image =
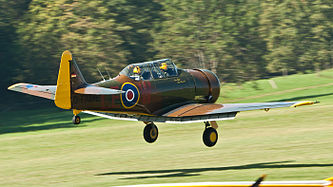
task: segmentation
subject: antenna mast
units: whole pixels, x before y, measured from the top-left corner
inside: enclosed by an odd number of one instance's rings
[[[97,69],[103,80],[104,81],[106,81],[104,77],[98,67]]]

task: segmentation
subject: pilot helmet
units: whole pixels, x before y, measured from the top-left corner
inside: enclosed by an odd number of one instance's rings
[[[168,69],[167,64],[168,63],[163,62],[162,64],[161,62],[160,69],[164,70],[167,70]]]
[[[135,74],[139,74],[140,72],[140,68],[141,67],[138,66],[134,67],[133,72]]]

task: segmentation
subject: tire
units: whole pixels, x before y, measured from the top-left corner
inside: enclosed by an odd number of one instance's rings
[[[206,128],[203,134],[203,141],[206,146],[210,147],[214,146],[217,142],[218,138],[218,134],[216,130],[214,128],[210,127],[208,128]]]
[[[74,115],[72,120],[73,124],[75,124],[77,124],[75,125],[80,124],[81,120],[79,116],[75,115],[75,117]]]
[[[155,142],[158,137],[158,130],[157,126],[152,123],[147,125],[146,125],[143,132],[143,135],[146,142],[151,143]]]

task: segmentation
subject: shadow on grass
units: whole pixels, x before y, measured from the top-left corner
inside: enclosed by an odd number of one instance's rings
[[[327,93],[325,94],[308,95],[306,96],[293,97],[285,99],[275,100],[268,101],[271,102],[277,102],[290,101],[294,100],[309,99],[316,98],[320,97],[329,96],[333,95],[333,93]]]
[[[48,130],[60,128],[73,128],[82,127],[86,126],[81,124],[79,125],[75,125],[71,122],[67,122],[63,123],[55,122],[57,123],[45,124],[47,125],[31,126],[18,126],[14,127],[0,128],[0,135],[2,134],[11,133],[26,132],[33,131]],[[84,122],[90,122],[95,121],[100,119],[87,119],[89,120],[84,120]]]
[[[53,108],[46,108],[42,109],[27,110],[4,112],[0,113],[0,134],[23,132],[34,131],[47,130],[60,128],[64,128],[83,127],[82,123],[96,121],[101,119],[98,118],[91,118],[91,116],[86,114],[80,114],[82,122],[79,126],[72,124],[72,117],[73,115],[71,111],[65,111]]]
[[[199,174],[203,172],[216,171],[239,170],[249,169],[253,169],[276,168],[297,168],[320,167],[333,167],[333,164],[287,164],[294,161],[281,161],[279,162],[270,162],[250,164],[237,166],[216,167],[206,168],[200,168],[182,169],[160,170],[137,171],[129,172],[111,172],[107,173],[97,174],[97,176],[120,175],[146,175],[144,176],[140,176],[121,178],[122,179],[136,179],[157,178],[180,177],[196,176],[201,175]],[[149,175],[151,176],[146,176]]]

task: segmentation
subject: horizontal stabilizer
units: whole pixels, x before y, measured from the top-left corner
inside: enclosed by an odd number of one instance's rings
[[[25,93],[27,94],[45,98],[49,99],[54,100],[56,88],[56,86],[43,86],[26,83],[17,83],[7,88],[10,90]]]
[[[125,92],[121,90],[107,88],[94,86],[90,85],[84,88],[80,88],[75,90],[74,92],[80,94],[84,94],[101,95],[106,95],[121,94]]]

